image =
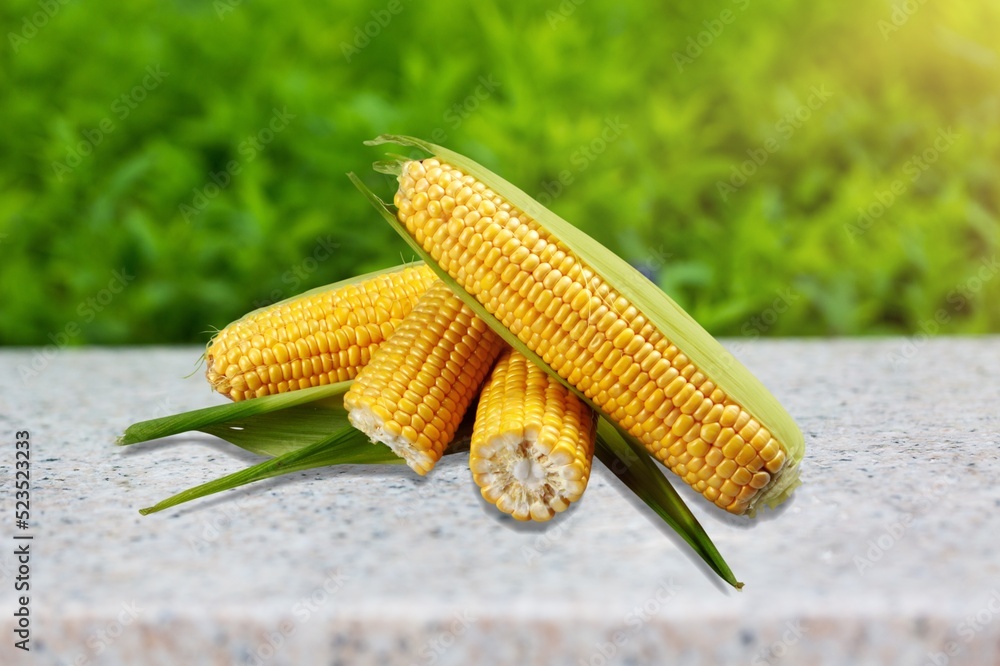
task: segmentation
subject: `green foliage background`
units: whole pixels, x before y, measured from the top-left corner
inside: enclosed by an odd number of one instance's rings
[[[0,342],[8,344],[193,342],[256,306],[353,274],[398,263],[406,249],[343,176],[354,169],[388,198],[393,184],[369,168],[384,152],[361,142],[386,131],[429,138],[473,157],[545,200],[562,185],[550,206],[641,267],[716,335],[890,334],[927,330],[937,314],[942,333],[1000,332],[1000,276],[993,260],[1000,244],[1000,5],[994,2],[819,2],[625,3],[598,1],[535,3],[298,2],[203,2],[6,0],[0,10],[5,39],[0,52]],[[268,126],[277,110],[295,116],[258,151],[245,142]],[[217,193],[211,181],[234,160],[241,170]],[[895,183],[898,193],[870,223],[858,217],[860,207],[877,212]],[[760,151],[744,184],[732,174]],[[158,67],[167,75],[143,90],[143,78]],[[942,151],[934,139],[948,130],[957,137]],[[133,278],[115,295],[114,271]],[[912,160],[926,151],[935,158],[924,169]],[[742,184],[725,193],[719,183]]]

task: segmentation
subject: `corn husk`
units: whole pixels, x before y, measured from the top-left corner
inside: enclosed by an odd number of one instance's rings
[[[783,468],[757,496],[748,508],[748,514],[753,517],[759,504],[775,507],[786,499],[799,484],[798,466],[804,454],[804,438],[794,420],[758,379],[672,299],[631,265],[582,231],[570,224],[515,186],[471,159],[440,146],[413,137],[384,135],[366,143],[370,145],[394,144],[419,148],[485,183],[489,188],[534,219],[595,270],[620,294],[631,302],[704,373],[719,387],[746,409],[786,447],[787,462]],[[355,183],[410,246],[460,295],[466,294],[469,306],[509,343],[556,377],[605,417],[610,416],[563,380],[539,357],[529,350],[459,284],[444,272],[410,235],[387,206],[354,176]],[[397,157],[394,161],[375,163],[376,170],[396,174],[405,158]],[[626,433],[621,433],[628,439],[635,439]]]

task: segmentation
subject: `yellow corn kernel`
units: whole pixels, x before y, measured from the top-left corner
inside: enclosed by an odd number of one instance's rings
[[[546,521],[581,497],[589,481],[596,434],[596,419],[592,409],[547,373],[516,351],[508,350],[499,359],[481,393],[470,448],[470,468],[484,498],[518,520]]]
[[[360,282],[312,292],[250,313],[217,333],[206,346],[207,378],[213,389],[236,401],[353,379],[382,342],[409,312],[435,279],[433,270],[421,264],[371,277]]]
[[[344,400],[350,422],[373,440],[386,444],[416,472],[423,475],[433,468],[454,436],[464,415],[497,357],[506,344],[454,294],[446,284],[438,280],[431,286],[384,344],[372,356],[371,362],[359,372]]]

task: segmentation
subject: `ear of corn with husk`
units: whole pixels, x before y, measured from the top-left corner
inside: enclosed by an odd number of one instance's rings
[[[785,500],[798,483],[798,464],[805,450],[802,436],[794,421],[759,381],[683,310],[630,265],[500,177],[457,153],[416,139],[391,136],[371,141],[416,146],[437,157],[399,162],[389,166],[399,177],[395,216],[382,205],[385,217],[451,287],[466,295],[466,302],[505,340],[563,382],[712,502],[734,513],[754,513],[759,502],[773,506]],[[376,205],[382,203],[355,178],[355,182]]]

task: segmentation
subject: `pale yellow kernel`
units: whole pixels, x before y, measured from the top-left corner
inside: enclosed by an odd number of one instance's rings
[[[730,427],[734,425],[740,414],[741,410],[738,405],[733,404],[725,407],[719,421],[723,427]]]
[[[710,449],[711,447],[706,442],[701,439],[696,439],[688,444],[686,450],[694,458],[699,459],[703,459]]]
[[[718,423],[719,419],[720,419],[725,406],[713,400],[713,406],[706,416],[704,417],[703,422],[707,424],[711,424]]]
[[[724,455],[729,459],[734,459],[742,449],[745,443],[738,435],[734,435],[722,448]]]
[[[697,420],[702,422],[714,405],[714,403],[708,398],[704,398],[699,406],[695,410],[692,415]]]
[[[683,378],[678,376],[666,386],[664,388],[665,396],[673,402],[674,397],[681,393],[681,392],[687,385],[687,381]],[[662,383],[658,382],[658,384],[662,386]],[[674,405],[678,405],[675,401]]]
[[[740,492],[741,488],[731,480],[727,480],[720,488],[721,493],[730,497],[735,497]]]
[[[766,444],[773,440],[771,434],[766,428],[761,428],[749,442],[756,451],[763,449]]]
[[[739,486],[746,486],[751,480],[753,475],[746,469],[741,467],[734,472],[731,478],[732,481]]]
[[[777,473],[784,465],[786,458],[784,451],[779,450],[773,459],[769,461],[767,461],[765,466],[768,471],[772,473]]]
[[[759,452],[759,454],[764,460],[769,462],[774,459],[780,450],[780,448],[776,440],[771,439]]]
[[[756,450],[749,444],[745,444],[736,456],[735,459],[738,464],[743,465],[747,465],[757,454]]]
[[[750,419],[744,427],[738,430],[743,439],[750,442],[760,429],[760,425],[756,420]]]
[[[679,437],[686,433],[694,423],[694,420],[688,415],[681,415],[674,424],[670,432]]]
[[[711,423],[707,424],[703,424],[701,434],[702,439],[711,444],[716,442],[721,429],[718,423]]]
[[[710,466],[713,468],[718,467],[721,462],[727,458],[722,452],[722,449],[713,446],[709,452],[705,454],[705,464]]]
[[[716,466],[716,472],[721,478],[728,479],[733,475],[738,468],[737,463],[733,460],[727,459],[724,460]]]
[[[727,445],[730,440],[735,436],[735,432],[732,428],[726,427],[721,430],[713,444],[717,447],[721,448]]]
[[[682,413],[693,415],[696,410],[701,404],[704,398],[704,397],[700,391],[693,389],[693,385],[688,384],[691,386],[692,390],[690,397],[681,405],[680,405]],[[675,399],[675,405],[677,400],[682,396],[678,395]],[[697,415],[692,417],[697,420]]]

